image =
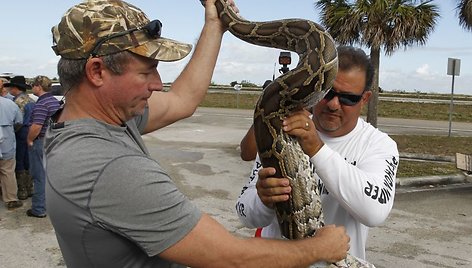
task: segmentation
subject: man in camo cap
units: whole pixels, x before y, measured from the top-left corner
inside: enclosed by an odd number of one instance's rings
[[[54,50],[59,55],[58,72],[61,83],[67,91],[64,108],[57,113],[46,134],[45,143],[47,183],[47,211],[55,230],[67,267],[222,267],[235,266],[258,267],[292,267],[315,262],[316,258],[330,259],[334,256],[341,258],[346,254],[348,239],[342,228],[328,228],[316,238],[297,243],[265,240],[244,240],[234,237],[209,216],[202,212],[179,191],[167,173],[150,155],[140,135],[159,129],[191,115],[204,97],[209,85],[225,29],[218,17],[214,0],[206,0],[205,23],[193,55],[186,67],[174,82],[168,92],[162,92],[163,85],[157,69],[158,62],[179,60],[189,53],[190,46],[160,37],[161,22],[151,21],[136,7],[118,0],[100,0],[81,3],[68,10],[59,24],[53,28]],[[327,252],[320,252],[322,246]],[[298,251],[305,253],[292,254]]]

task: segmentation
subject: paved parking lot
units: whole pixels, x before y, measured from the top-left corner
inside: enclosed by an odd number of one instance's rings
[[[252,236],[253,230],[242,227],[234,211],[235,202],[253,164],[239,159],[238,143],[251,123],[245,112],[227,110],[205,109],[198,111],[194,116],[157,132],[144,137],[152,156],[160,161],[171,175],[180,189],[204,211],[214,217],[230,231],[241,236]],[[371,229],[367,250],[368,259],[379,267],[472,267],[472,186],[463,184],[448,187],[402,188],[397,192],[394,208],[387,222],[382,226]],[[25,212],[30,206],[29,202],[22,208],[9,212],[1,205],[0,210],[0,267],[10,268],[19,267],[63,267],[64,263],[48,218],[40,219],[26,217]]]

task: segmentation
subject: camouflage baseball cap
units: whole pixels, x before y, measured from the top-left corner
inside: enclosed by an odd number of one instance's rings
[[[142,56],[163,61],[175,61],[184,58],[192,50],[192,45],[160,37],[161,24],[158,20],[150,21],[142,10],[128,3],[118,0],[87,0],[82,3],[75,5],[66,12],[58,25],[52,27],[53,41],[54,45],[52,47],[56,54],[68,59],[86,59],[92,56],[103,56],[127,50]],[[156,31],[151,34],[148,30]],[[154,26],[149,29],[149,25]]]

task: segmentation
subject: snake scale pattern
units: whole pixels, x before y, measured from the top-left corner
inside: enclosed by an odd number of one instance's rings
[[[276,212],[282,234],[289,239],[300,239],[313,236],[316,230],[324,225],[320,194],[308,157],[304,153],[296,138],[289,136],[282,131],[282,120],[291,112],[302,107],[309,109],[318,102],[332,85],[337,72],[337,55],[335,43],[331,36],[319,25],[309,20],[297,19],[287,19],[262,22],[247,21],[234,12],[225,0],[217,0],[216,5],[220,18],[234,36],[246,42],[260,46],[269,47],[292,51],[298,54],[299,62],[295,68],[277,78],[265,88],[257,102],[254,114],[254,125],[259,156],[264,167],[274,167],[276,171],[275,177],[287,177],[292,187],[292,193],[288,201],[276,204]],[[317,264],[316,267],[372,267],[374,266],[349,255],[346,259],[334,264]]]

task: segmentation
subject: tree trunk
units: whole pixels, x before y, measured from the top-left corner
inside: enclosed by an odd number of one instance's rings
[[[380,48],[376,48],[372,47],[370,54],[371,61],[374,69],[374,74],[373,81],[371,89],[372,93],[370,100],[368,104],[367,118],[367,122],[368,122],[375,127],[377,127],[378,104],[379,94],[379,76],[380,54]]]

